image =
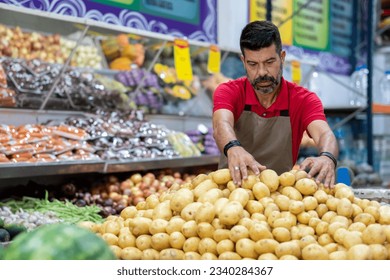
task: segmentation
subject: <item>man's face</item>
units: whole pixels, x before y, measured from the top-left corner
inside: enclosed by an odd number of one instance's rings
[[[245,56],[240,57],[242,60],[247,73],[247,76],[250,82],[257,93],[264,94],[270,94],[275,92],[280,84],[283,73],[283,65],[285,56],[285,52],[283,50],[280,55],[276,51],[274,44],[269,47],[260,49],[255,51],[246,49],[244,51]]]

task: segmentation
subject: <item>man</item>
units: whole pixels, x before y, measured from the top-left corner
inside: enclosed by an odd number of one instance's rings
[[[213,119],[214,137],[219,148],[222,152],[219,168],[229,167],[234,184],[240,185],[242,180],[247,178],[249,168],[256,174],[267,168],[275,170],[278,174],[291,170],[297,159],[300,145],[305,130],[313,140],[319,152],[319,156],[306,158],[299,167],[303,170],[308,170],[309,177],[315,177],[318,183],[323,182],[325,187],[333,187],[335,180],[335,170],[337,162],[338,148],[336,139],[326,120],[322,103],[316,94],[300,86],[285,80],[282,76],[286,53],[283,49],[278,28],[270,21],[255,21],[248,24],[242,31],[240,39],[241,58],[248,77],[242,77],[219,85],[213,94]]]

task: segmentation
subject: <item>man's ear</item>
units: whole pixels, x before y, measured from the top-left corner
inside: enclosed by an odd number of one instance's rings
[[[282,50],[280,54],[281,60],[284,65],[286,55],[286,51],[284,50]]]
[[[241,61],[245,64],[245,59],[244,61],[245,58],[243,54],[241,54],[240,57]]]

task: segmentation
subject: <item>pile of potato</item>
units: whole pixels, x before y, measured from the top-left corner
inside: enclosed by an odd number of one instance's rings
[[[315,259],[390,259],[390,206],[382,205],[375,201],[356,198],[349,187],[340,183],[333,189],[325,188],[307,177],[307,172],[294,170],[278,175],[275,171],[268,169],[263,171],[257,176],[251,173],[241,187],[237,187],[233,182],[228,169],[221,169],[207,174],[199,174],[192,181],[174,185],[159,197],[153,194],[135,206],[130,206],[123,209],[119,216],[109,216],[101,225],[88,222],[81,223],[105,239],[119,259],[220,259],[225,260],[236,259],[302,259],[306,260]]]

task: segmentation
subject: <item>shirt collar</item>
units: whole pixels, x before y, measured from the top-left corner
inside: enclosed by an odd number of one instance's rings
[[[281,89],[275,101],[269,109],[276,110],[284,110],[288,109],[288,86],[286,81],[282,76],[281,81]],[[254,105],[261,106],[258,101],[254,90],[248,79],[246,79],[246,86],[247,90],[246,97],[246,104],[250,105]]]

